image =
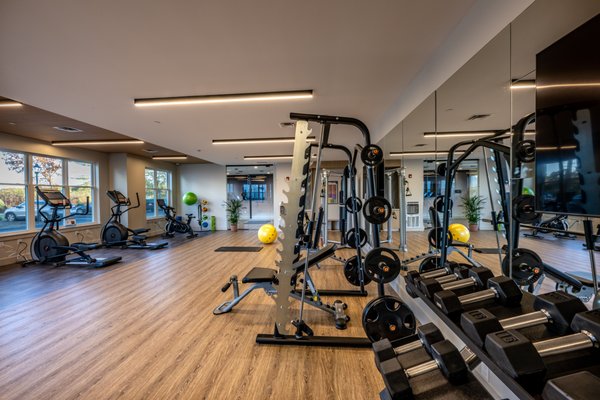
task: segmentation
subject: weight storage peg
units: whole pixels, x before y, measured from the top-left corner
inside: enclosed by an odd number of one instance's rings
[[[536,311],[501,320],[485,309],[479,309],[464,312],[461,316],[461,327],[465,334],[475,342],[478,346],[482,347],[488,334],[499,331],[511,329],[515,330],[545,324],[551,332],[562,335],[570,331],[570,325],[575,315],[588,309],[579,298],[561,291],[555,291],[537,296],[533,306]]]
[[[450,383],[457,385],[465,383],[468,379],[468,368],[458,349],[446,340],[431,345],[431,352],[432,360],[406,369],[403,368],[397,358],[395,358],[382,362],[380,368],[384,382],[390,398],[396,400],[412,399],[413,395],[409,380],[415,377],[428,373],[432,371],[439,370]]]
[[[385,361],[392,359],[398,356],[421,348],[425,349],[430,356],[432,351],[431,346],[436,343],[443,341],[444,337],[440,330],[432,323],[428,323],[417,328],[417,339],[401,346],[394,347],[389,339],[385,338],[379,341],[375,342],[372,346],[375,357],[375,362],[377,367],[381,372],[380,364]]]
[[[493,273],[488,268],[482,267],[475,267],[467,270],[468,277],[450,282],[441,282],[436,278],[430,278],[418,281],[418,289],[431,300],[436,293],[446,290],[455,292],[461,290],[468,290],[472,291],[479,288],[485,288],[489,279],[494,277]]]
[[[528,390],[539,391],[543,386],[546,369],[543,359],[545,357],[586,350],[597,352],[599,347],[600,329],[600,310],[592,310],[576,314],[571,323],[571,330],[577,333],[536,342],[530,340],[516,330],[509,330],[492,333],[487,336],[485,342],[485,349],[491,357],[502,370],[515,379]]]
[[[462,313],[464,307],[486,302],[494,302],[505,306],[512,307],[520,305],[522,297],[522,292],[517,284],[510,278],[504,276],[492,277],[487,282],[488,289],[460,296],[452,291],[446,290],[441,291],[434,294],[434,304],[450,317],[454,317]]]

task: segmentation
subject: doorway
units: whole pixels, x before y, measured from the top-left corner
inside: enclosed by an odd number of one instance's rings
[[[272,164],[263,164],[259,165],[233,165],[227,166],[227,195],[228,199],[238,199],[242,201],[242,207],[239,225],[241,229],[257,229],[265,223],[273,223],[273,174],[274,168]]]

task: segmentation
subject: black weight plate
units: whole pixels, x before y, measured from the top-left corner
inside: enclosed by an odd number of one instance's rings
[[[440,257],[438,256],[431,256],[422,260],[420,264],[419,265],[419,273],[422,273],[434,270],[439,268],[440,264],[439,263]]]
[[[521,223],[530,224],[537,222],[540,218],[542,214],[535,212],[535,197],[531,195],[519,195],[513,199],[513,216],[515,220]]]
[[[349,283],[355,286],[360,286],[360,279],[359,268],[357,260],[357,256],[353,256],[346,260],[344,267],[344,275]],[[364,285],[370,284],[371,280],[364,273],[363,275]]]
[[[353,212],[353,202],[355,203],[356,211],[356,212],[360,212],[362,208],[362,201],[358,198],[352,197],[348,197],[345,203],[345,207],[348,212]]]
[[[384,155],[382,150],[378,145],[371,144],[364,147],[361,152],[361,160],[365,165],[370,166],[375,166],[380,164],[383,160]]]
[[[391,217],[392,209],[391,205],[388,200],[383,197],[379,196],[373,196],[366,201],[363,208],[363,214],[367,222],[374,224],[384,224]]]
[[[357,248],[356,240],[357,240],[355,232],[355,228],[352,228],[346,232],[346,242],[349,246],[353,248]],[[362,247],[366,244],[368,239],[366,231],[362,229],[359,229],[360,241],[360,247]]]
[[[512,264],[512,276],[511,278],[521,286],[529,285],[535,282],[541,275],[543,271],[543,266],[541,258],[534,252],[530,250],[522,248],[513,249]],[[510,259],[507,254],[502,261],[502,269],[503,275],[510,277]]]
[[[518,160],[524,163],[529,163],[535,161],[535,140],[524,140],[517,144],[516,155]]]
[[[392,281],[399,275],[401,268],[400,260],[394,251],[388,248],[380,247],[373,249],[367,253],[364,262],[364,267],[366,275],[372,280],[378,283],[387,283]]]
[[[436,171],[439,176],[445,177],[447,168],[446,167],[447,164],[445,163],[440,163],[437,168]]]
[[[399,339],[415,334],[416,326],[416,319],[410,308],[397,298],[390,296],[382,296],[369,302],[363,311],[362,322],[367,338],[372,342],[378,341],[386,338],[393,342]]]
[[[442,235],[444,231],[442,227],[436,227],[438,228],[433,228],[429,231],[428,236],[428,241],[429,243],[433,248],[440,249],[441,245],[442,238],[441,234]],[[446,230],[447,238],[447,245],[451,245],[452,243],[452,236],[450,232]]]

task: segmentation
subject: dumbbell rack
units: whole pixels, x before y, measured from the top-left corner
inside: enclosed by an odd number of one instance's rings
[[[394,290],[398,292],[399,296],[413,312],[417,320],[422,324],[432,322],[440,329],[446,339],[453,343],[458,349],[469,348],[481,362],[470,372],[493,398],[504,399],[536,399],[533,395],[526,390],[514,379],[501,370],[485,351],[478,347],[460,328],[460,324],[445,315],[434,303],[421,293],[417,292],[418,298],[413,298],[407,293],[403,282],[396,281],[392,286]],[[482,305],[481,309],[486,308],[499,318],[508,318],[534,311],[533,304],[535,298],[532,294],[524,292],[520,307],[511,308],[494,305]],[[555,357],[546,363],[548,375],[553,377],[573,372],[574,368],[567,360],[573,360],[573,355],[567,354]],[[537,326],[522,329],[519,331],[532,340],[536,341],[554,337],[544,326]]]

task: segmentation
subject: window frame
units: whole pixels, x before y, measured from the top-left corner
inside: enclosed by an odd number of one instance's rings
[[[29,155],[25,152],[1,148],[0,149],[1,152],[19,154],[23,156],[23,172],[21,173],[23,178],[22,182],[18,183],[0,181],[0,187],[9,186],[15,186],[22,187],[24,192],[25,214],[25,221],[24,228],[22,229],[11,230],[11,231],[0,232],[0,237],[7,236],[23,234],[29,232],[30,228],[29,199],[28,170],[29,160]]]
[[[158,192],[166,192],[167,196],[166,201],[168,205],[172,204],[172,173],[168,170],[150,167],[146,167],[144,173],[144,180],[145,194],[144,199],[146,207],[148,203],[148,194],[151,193],[153,194],[154,211],[152,215],[148,215],[148,210],[145,210],[146,220],[163,219],[164,215],[159,214],[158,205],[157,207]],[[157,173],[159,172],[165,173],[167,177],[167,184],[165,189],[157,188],[158,184]],[[153,181],[153,187],[147,187],[146,175],[148,171],[152,171]]]

